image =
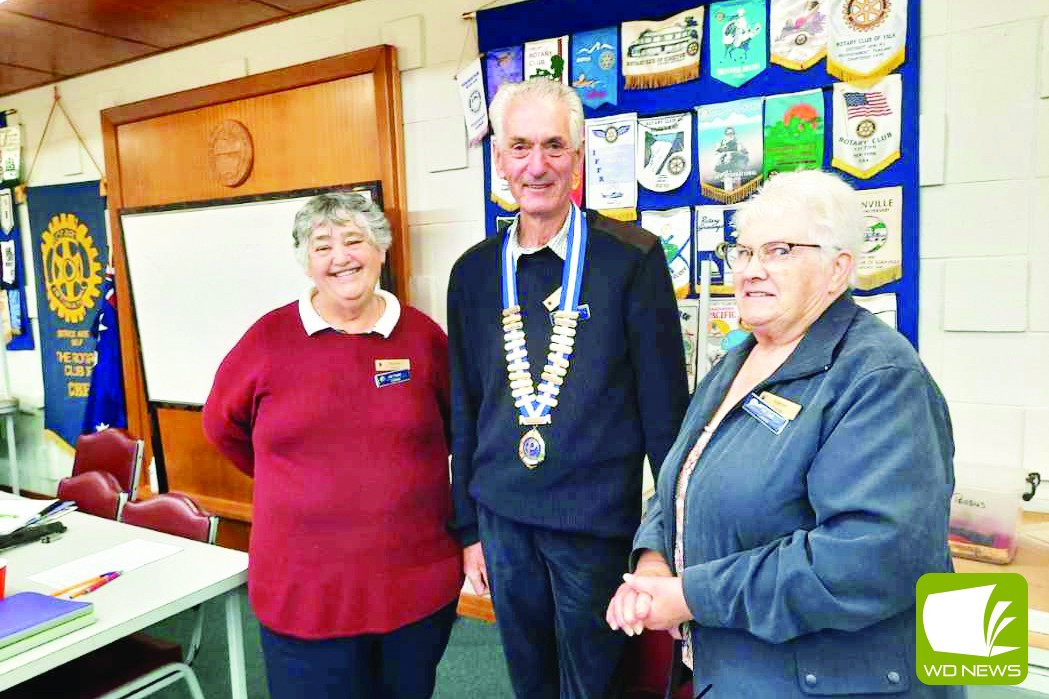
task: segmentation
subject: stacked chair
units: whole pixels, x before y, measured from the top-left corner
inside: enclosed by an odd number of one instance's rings
[[[132,437],[123,429],[109,428],[99,432],[81,435],[77,440],[72,475],[59,482],[57,496],[62,499],[75,501],[79,510],[101,517],[117,520],[125,503],[134,500],[141,472],[144,441]]]

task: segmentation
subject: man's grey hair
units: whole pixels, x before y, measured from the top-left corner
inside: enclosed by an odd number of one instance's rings
[[[388,250],[392,243],[392,233],[390,225],[382,210],[368,197],[358,192],[333,191],[315,196],[306,202],[295,216],[293,228],[293,243],[297,258],[302,266],[306,267],[308,256],[308,243],[313,232],[318,226],[328,224],[341,225],[354,225],[360,229],[370,244],[382,251]]]
[[[842,250],[851,252],[855,262],[859,260],[866,230],[863,213],[856,190],[835,174],[818,170],[803,170],[781,173],[771,177],[754,196],[739,205],[733,219],[733,226],[740,233],[759,220],[783,221],[792,220],[804,222],[809,237],[809,241],[784,241],[789,242],[810,242],[823,246],[824,259],[832,259],[835,253]],[[849,282],[850,287],[855,284],[856,264]]]
[[[584,123],[584,115],[582,103],[575,89],[555,80],[540,77],[521,82],[513,82],[503,83],[499,89],[489,108],[489,115],[497,145],[501,147],[507,145],[500,140],[506,135],[505,122],[506,113],[510,104],[519,100],[547,100],[562,104],[567,111],[570,142],[572,150],[579,148],[582,142]]]

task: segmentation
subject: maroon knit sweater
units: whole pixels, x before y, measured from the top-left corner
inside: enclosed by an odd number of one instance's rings
[[[456,598],[462,583],[460,549],[445,527],[451,513],[448,460],[449,381],[447,367],[447,339],[441,328],[419,311],[406,305],[389,339],[378,334],[350,335],[328,330],[307,337],[294,302],[268,313],[252,326],[222,362],[203,412],[204,433],[239,469],[254,477],[254,504],[249,563],[249,597],[260,623],[279,633],[309,640],[390,631],[429,615]],[[410,360],[410,381],[376,387],[376,359]]]

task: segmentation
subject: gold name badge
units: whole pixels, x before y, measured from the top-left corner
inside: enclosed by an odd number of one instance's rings
[[[767,391],[760,393],[760,398],[764,401],[778,413],[788,420],[793,420],[800,412],[802,406],[789,400],[776,395]]]
[[[410,359],[377,359],[375,362],[375,371],[380,372],[391,371],[410,370]]]
[[[556,290],[549,295],[543,302],[544,307],[549,311],[554,310],[559,304],[562,291],[562,287],[560,285]]]

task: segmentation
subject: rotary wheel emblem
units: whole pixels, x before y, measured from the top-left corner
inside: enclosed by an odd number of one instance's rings
[[[890,0],[847,0],[843,6],[846,20],[856,29],[860,31],[868,31],[873,29],[883,22],[888,13],[891,4]]]
[[[856,134],[861,138],[868,138],[874,134],[877,129],[875,122],[869,119],[864,119],[856,126]]]
[[[84,320],[89,309],[93,308],[96,300],[101,296],[102,268],[97,250],[86,226],[74,214],[64,213],[53,217],[41,238],[42,273],[50,310],[67,323],[78,323]]]
[[[667,165],[668,172],[673,175],[678,175],[685,170],[686,164],[685,159],[680,156],[673,156],[669,161]]]
[[[615,54],[610,51],[605,51],[600,54],[598,61],[598,64],[601,69],[607,71],[612,69],[615,64]]]

